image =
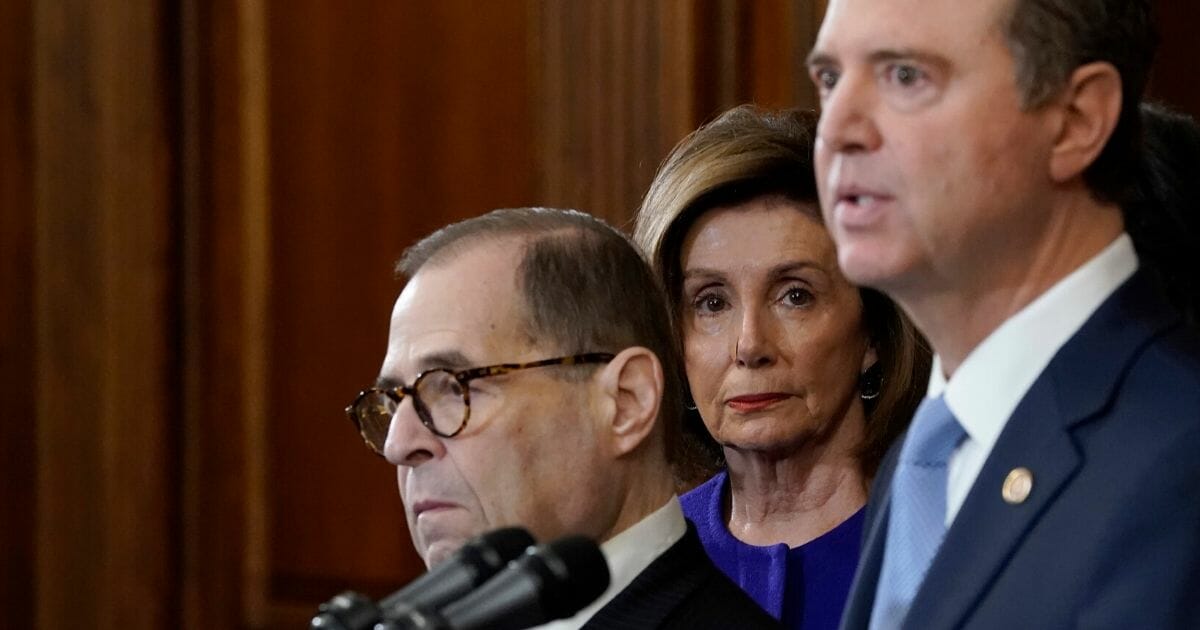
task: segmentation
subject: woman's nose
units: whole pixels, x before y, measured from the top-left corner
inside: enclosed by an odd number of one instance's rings
[[[765,321],[758,309],[750,308],[742,313],[741,324],[735,347],[735,358],[739,367],[754,368],[761,368],[772,364],[776,361],[777,349],[772,337],[772,329],[769,322]]]

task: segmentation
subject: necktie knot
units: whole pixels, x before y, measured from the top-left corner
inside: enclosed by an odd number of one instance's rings
[[[925,399],[917,410],[909,435],[902,448],[901,457],[902,464],[924,467],[945,467],[957,446],[965,436],[965,432],[946,404],[943,397]]]

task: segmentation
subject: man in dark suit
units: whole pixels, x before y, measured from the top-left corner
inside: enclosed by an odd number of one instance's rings
[[[1200,628],[1200,345],[1152,285],[1124,231],[1121,212],[1138,169],[1139,105],[1155,42],[1147,2],[1136,0],[831,0],[808,65],[823,103],[816,158],[823,210],[848,279],[888,292],[912,317],[937,351],[929,391],[906,437],[888,456],[873,487],[864,548],[843,628]]]
[[[679,359],[671,337],[671,318],[653,275],[627,238],[597,219],[581,213],[543,209],[500,210],[443,228],[409,249],[397,269],[408,280],[393,309],[387,352],[376,385],[353,402],[351,414],[368,444],[397,467],[399,487],[414,544],[429,567],[438,564],[470,538],[486,530],[517,524],[544,541],[580,533],[601,541],[613,582],[599,600],[572,618],[546,626],[553,628],[772,628],[774,621],[712,565],[678,504],[670,463],[679,439],[682,398]]]

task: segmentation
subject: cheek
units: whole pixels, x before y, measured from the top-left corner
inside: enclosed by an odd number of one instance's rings
[[[969,260],[985,255],[978,247],[994,238],[998,220],[1002,226],[1010,207],[1027,203],[1021,179],[1012,176],[1024,167],[1006,162],[1001,149],[991,146],[977,147],[947,157],[940,162],[945,168],[928,178],[916,207],[922,211],[913,213],[909,218],[927,257],[944,261]]]
[[[530,519],[535,519],[546,488],[553,485],[555,479],[546,470],[561,469],[559,459],[566,453],[577,452],[577,446],[572,443],[572,434],[555,431],[558,426],[567,424],[567,419],[558,408],[551,409],[553,396],[531,392],[519,398],[531,403],[509,407],[506,411],[505,430],[491,436],[487,452],[477,454],[476,461],[472,462],[474,481],[489,517],[495,526],[514,524],[530,525]]]
[[[889,162],[896,165],[898,171],[897,184],[908,187],[914,187],[926,195],[934,195],[943,190],[954,178],[954,171],[963,166],[961,162],[966,156],[961,154],[961,149],[951,143],[929,143],[907,142],[893,148],[894,154]]]
[[[512,445],[511,456],[507,461],[495,463],[499,469],[489,482],[507,501],[494,507],[505,524],[518,524],[528,528],[539,539],[557,538],[568,533],[590,532],[592,510],[599,498],[604,496],[604,458],[601,445],[584,408],[585,400],[569,399],[556,402],[548,395],[540,405],[533,406],[524,418],[528,423],[524,430],[509,435]]]
[[[1034,201],[1029,196],[1031,189],[1038,189],[1045,185],[1051,185],[1049,164],[1050,160],[1049,147],[1037,147],[1038,139],[1030,136],[1029,126],[1019,126],[1003,129],[1003,135],[995,139],[994,146],[979,156],[976,172],[990,174],[990,178],[983,183],[986,187],[980,196],[994,204],[1001,200],[1007,201],[1007,206],[1021,207]]]
[[[694,330],[684,335],[684,355],[686,376],[693,396],[697,401],[706,400],[715,393],[729,360],[728,345],[720,334],[705,334]]]
[[[902,211],[893,216],[893,234],[908,234],[907,245],[927,254],[935,249],[934,242],[946,246],[960,230],[957,226],[964,217],[963,208],[972,206],[970,189],[979,178],[974,172],[977,167],[976,157],[969,151],[950,146],[954,143],[926,143],[933,146],[917,146],[907,151],[900,152],[893,162],[898,168],[897,179],[904,196]]]
[[[462,500],[473,505],[467,505],[468,509],[475,514],[482,530],[489,530],[512,522],[506,516],[506,512],[511,506],[511,496],[520,490],[512,486],[515,480],[509,476],[505,468],[506,454],[495,448],[489,448],[486,453],[461,453],[456,463],[462,472],[462,478],[467,494]]]
[[[406,481],[410,473],[410,469],[406,467],[397,467],[397,479],[399,492],[401,499],[407,503],[406,490]]]
[[[843,315],[844,311],[828,312],[821,321],[795,327],[786,337],[791,340],[790,350],[796,372],[814,385],[814,389],[819,393],[842,389],[842,385],[847,379],[855,379],[868,343],[862,331],[859,317],[855,314]]]
[[[817,190],[817,199],[824,226],[834,226],[838,224],[834,215],[836,204],[836,192],[833,184],[840,179],[840,168],[842,163],[839,158],[830,152],[821,150],[819,144],[814,156],[814,167]],[[831,239],[833,235],[831,230]]]
[[[824,200],[829,192],[828,188],[830,172],[832,167],[832,157],[829,151],[825,150],[823,142],[818,141],[813,157],[814,161],[814,169],[818,193]]]
[[[397,467],[397,477],[398,489],[402,505],[404,508],[405,516],[410,532],[414,532],[414,523],[410,508],[410,502],[408,501],[406,485],[410,470],[406,467]]]
[[[895,161],[903,174],[901,181],[920,187],[920,195],[929,205],[938,207],[937,216],[929,218],[945,223],[952,223],[966,215],[965,209],[1006,199],[1010,205],[1013,195],[1019,193],[1013,184],[1032,179],[1038,162],[1027,150],[1030,141],[1026,128],[1004,119],[981,120],[975,115],[969,115],[927,133],[924,138],[960,136],[958,142],[907,142],[900,150],[904,158]],[[963,128],[971,131],[969,137],[962,137]]]

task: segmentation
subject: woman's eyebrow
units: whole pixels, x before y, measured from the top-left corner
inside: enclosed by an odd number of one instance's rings
[[[695,267],[684,270],[683,275],[684,280],[697,278],[714,279],[722,279],[726,278],[727,273],[714,269],[699,267]]]

